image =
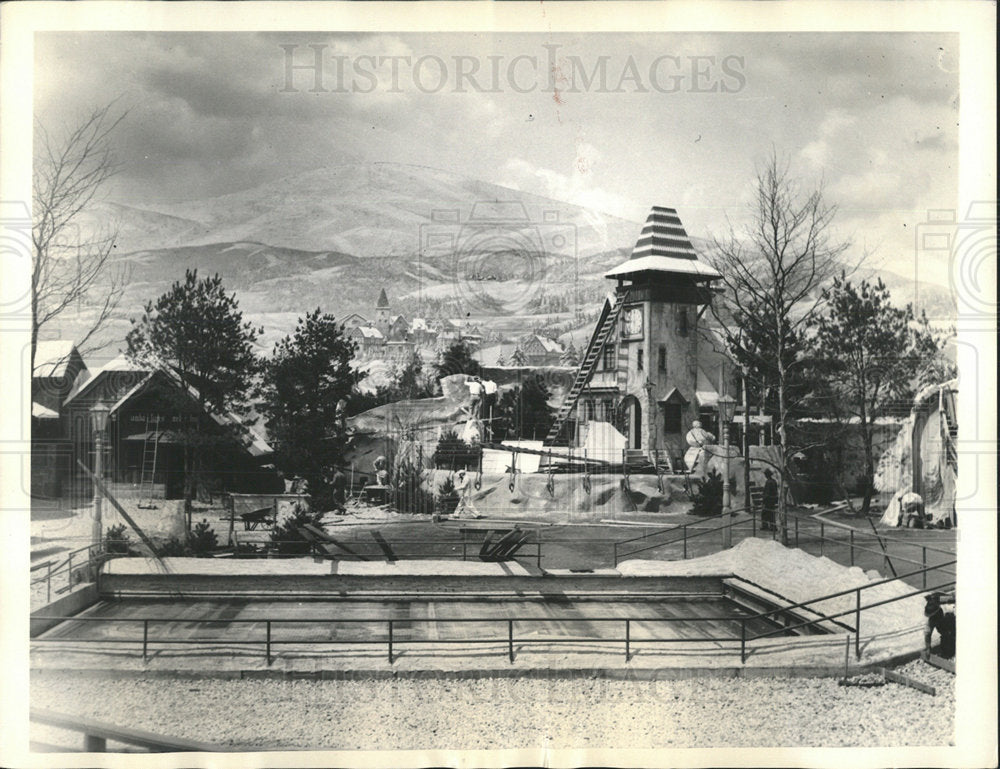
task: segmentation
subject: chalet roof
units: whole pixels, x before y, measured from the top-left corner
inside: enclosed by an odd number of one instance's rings
[[[390,305],[384,288],[381,288],[379,296],[376,304],[376,308],[388,308]]]
[[[105,378],[107,374],[118,372],[149,372],[149,367],[129,361],[123,353],[102,366],[89,371],[89,376],[85,378],[78,377],[64,403],[68,403],[88,391],[99,381]]]
[[[171,385],[185,392],[196,403],[198,399],[198,393],[195,388],[183,382],[182,378],[167,367],[161,367],[152,371],[137,384],[127,392],[110,408],[109,415],[114,414],[127,403],[150,388],[156,380],[165,380]],[[253,457],[260,457],[273,453],[272,448],[255,429],[244,424],[240,418],[234,413],[227,411],[220,414],[210,409],[206,409],[207,415],[219,425],[224,427],[237,426],[247,431],[248,440],[244,442],[244,447]]]
[[[546,352],[556,353],[560,353],[564,352],[564,348],[558,341],[539,335],[534,335],[535,340],[536,339]]]
[[[35,371],[33,376],[40,377],[61,377],[65,376],[69,362],[76,348],[72,340],[48,340],[37,342],[35,357]]]
[[[357,333],[366,339],[384,339],[384,334],[376,328],[369,326],[360,326],[356,328]]]
[[[33,400],[31,417],[39,419],[59,419],[59,413],[43,405]]]
[[[693,276],[697,279],[711,280],[722,277],[716,270],[698,261],[698,256],[675,209],[654,205],[636,243],[629,260],[605,274],[606,278],[623,278],[645,272],[670,273]]]

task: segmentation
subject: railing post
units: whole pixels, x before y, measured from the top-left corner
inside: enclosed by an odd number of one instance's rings
[[[854,544],[855,532],[853,528],[850,531],[850,565],[854,567],[855,561],[854,548]]]
[[[756,538],[756,518],[754,513],[751,509],[750,513],[751,515],[752,534],[752,538]]]
[[[390,665],[393,664],[393,620],[389,619],[388,622],[388,660]]]
[[[617,567],[618,563],[618,544],[616,540],[613,544],[613,550],[614,566]]]
[[[84,735],[84,752],[106,752],[106,739],[86,733]]]
[[[856,592],[856,605],[855,628],[856,639],[855,644],[856,658],[861,659],[860,638],[861,612],[861,591],[859,588]]]
[[[687,559],[687,524],[684,524],[683,529],[683,559]]]
[[[745,664],[746,658],[746,623],[745,618],[741,618],[741,664]]]
[[[513,635],[513,620],[508,620],[508,650],[509,662],[512,663],[514,662]]]
[[[269,667],[271,664],[271,621],[267,619],[266,624],[266,662]]]
[[[68,557],[68,562],[67,585],[68,589],[72,589],[72,576],[73,570],[72,563],[73,553],[71,552]],[[88,562],[90,554],[88,550]]]
[[[537,546],[537,559],[536,564],[538,569],[541,570],[542,556],[542,535],[540,529],[537,533],[536,548]]]
[[[47,574],[46,583],[47,597],[46,604],[51,603],[51,585],[52,567],[52,563],[50,559],[47,566]]]
[[[143,662],[147,661],[148,635],[148,626],[149,620],[144,618],[143,623],[143,648],[142,652]]]
[[[463,534],[462,545],[462,560],[465,561],[467,557],[467,542]]]
[[[824,525],[822,521],[820,521],[820,556],[822,557],[824,553],[824,549],[825,531]]]
[[[630,620],[626,618],[625,623],[625,659],[627,663],[630,658]]]
[[[922,546],[922,566],[923,570],[922,575],[922,588],[925,589],[927,588],[927,553],[926,546]]]
[[[799,522],[798,517],[794,517],[795,542],[796,547],[799,547]]]

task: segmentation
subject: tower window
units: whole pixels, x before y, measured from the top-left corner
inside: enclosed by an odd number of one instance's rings
[[[641,347],[637,349],[637,370],[644,370],[644,351]]]
[[[612,399],[602,399],[602,417],[604,422],[613,422],[614,403]]]
[[[664,405],[664,432],[670,434],[681,433],[682,405],[669,403]]]
[[[658,370],[662,372],[666,372],[667,368],[666,345],[660,345],[658,349]]]
[[[615,369],[615,349],[613,344],[606,344],[603,349],[603,370],[609,371]]]
[[[592,400],[586,400],[584,406],[585,404],[585,419],[588,421],[593,421],[595,418],[595,402]]]
[[[681,306],[678,310],[678,314],[677,318],[678,322],[678,334],[685,337],[688,333],[688,316],[686,307]]]

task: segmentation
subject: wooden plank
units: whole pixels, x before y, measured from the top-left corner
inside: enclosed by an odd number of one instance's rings
[[[386,558],[387,562],[394,562],[398,559],[391,547],[378,530],[371,530],[370,534],[376,542]]]
[[[314,535],[320,541],[331,544],[357,558],[362,561],[367,561],[368,559],[328,534],[327,532],[311,524],[305,524],[304,528]]]
[[[925,651],[922,654],[922,659],[929,664],[952,673],[956,673],[955,665],[953,661],[949,660]]]
[[[30,708],[30,721],[78,732],[102,740],[112,740],[146,748],[152,751],[171,752],[189,751],[202,752],[227,752],[233,749],[209,743],[170,737],[143,730],[125,728],[94,719],[68,715],[38,708]]]
[[[881,667],[881,671],[886,680],[913,688],[933,696],[937,696],[935,687],[925,684],[909,677]]]

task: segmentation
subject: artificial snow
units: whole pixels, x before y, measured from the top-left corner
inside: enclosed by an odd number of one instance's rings
[[[744,540],[733,548],[700,558],[678,561],[632,560],[618,564],[618,572],[629,577],[670,576],[737,576],[773,591],[795,603],[847,590],[853,591],[884,579],[876,572],[866,572],[858,567],[847,567],[825,557],[816,557],[797,549],[787,549],[776,541],[752,538]],[[924,627],[923,598],[918,595],[862,611],[862,631],[864,635],[905,631]],[[811,609],[826,614],[849,613],[836,618],[853,626],[857,592],[851,593],[809,605]],[[861,591],[862,607],[913,592],[912,587],[900,581],[894,581]]]

